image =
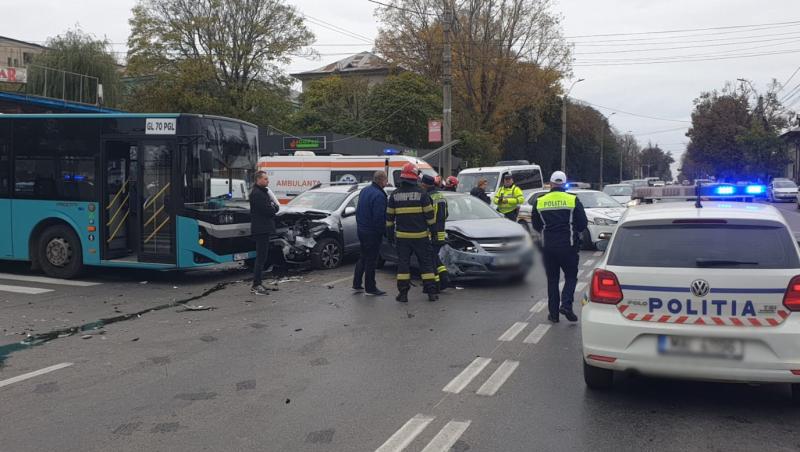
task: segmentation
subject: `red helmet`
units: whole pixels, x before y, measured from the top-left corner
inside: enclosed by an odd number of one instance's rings
[[[454,188],[458,186],[459,182],[457,178],[454,176],[448,176],[445,185],[448,187]]]
[[[414,181],[417,181],[419,178],[419,170],[416,164],[410,162],[405,164],[402,168],[400,176],[403,179]]]

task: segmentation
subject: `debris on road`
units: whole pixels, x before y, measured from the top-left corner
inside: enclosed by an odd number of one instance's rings
[[[148,284],[148,281],[142,281],[138,284],[144,285]]]
[[[212,306],[192,305],[187,304],[185,305],[183,310],[176,311],[178,312],[193,311],[206,311],[215,310],[216,308]]]

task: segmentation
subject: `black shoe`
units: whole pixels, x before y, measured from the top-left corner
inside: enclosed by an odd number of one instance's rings
[[[364,288],[359,286],[353,286],[352,289],[354,292],[359,293],[364,291]]]
[[[434,302],[439,300],[438,295],[434,293],[429,293],[428,296],[428,301],[430,302]]]
[[[571,309],[567,309],[563,307],[558,311],[562,314],[571,322],[575,322],[578,321],[578,317],[576,315]]]
[[[548,320],[552,323],[559,323],[560,320],[558,315],[554,316],[552,315],[548,315]]]
[[[401,293],[397,295],[396,300],[398,302],[407,303],[408,301],[407,293]]]
[[[376,296],[382,296],[386,295],[386,292],[376,288],[377,289],[366,291],[366,294]]]
[[[250,291],[252,294],[259,295],[268,295],[269,292],[263,287],[263,286],[259,285],[257,286],[253,286]]]

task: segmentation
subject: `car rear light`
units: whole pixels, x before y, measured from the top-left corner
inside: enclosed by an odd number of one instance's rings
[[[800,376],[800,370],[791,370],[791,373],[795,375]]]
[[[800,311],[800,276],[795,276],[791,280],[787,289],[784,296],[783,303],[785,307],[791,311]]]
[[[609,271],[599,269],[594,272],[592,280],[589,298],[591,302],[607,304],[616,304],[623,300],[623,295],[621,287],[615,274]]]
[[[589,359],[602,362],[613,363],[615,362],[617,358],[613,357],[609,357],[607,356],[590,354],[586,357]]]

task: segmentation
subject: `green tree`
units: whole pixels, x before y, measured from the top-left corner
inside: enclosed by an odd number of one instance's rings
[[[360,78],[332,76],[312,81],[307,86],[300,98],[301,108],[295,115],[293,120],[294,128],[307,133],[313,133],[332,132],[344,134],[354,134],[366,129],[367,106],[369,99],[369,85],[366,79]]]
[[[660,180],[669,181],[673,180],[672,172],[670,167],[674,160],[671,154],[662,150],[657,144],[648,143],[646,147],[640,151],[640,165],[644,167],[643,177],[658,177]]]
[[[369,136],[377,140],[400,144],[414,148],[436,147],[428,143],[427,130],[427,123],[430,119],[441,118],[442,110],[441,89],[429,80],[417,74],[410,72],[405,72],[398,75],[389,77],[382,83],[374,87],[370,92],[366,117],[366,123],[370,129]]]
[[[100,40],[91,35],[75,29],[47,40],[47,51],[35,57],[28,75],[27,92],[33,94],[61,98],[70,101],[89,103],[99,103],[98,92],[98,83],[103,86],[102,104],[115,108],[120,102],[121,88],[118,65],[110,49],[110,45],[107,40]]]
[[[252,121],[258,124],[283,124],[290,107],[288,99],[289,79],[279,67],[312,43],[314,37],[295,8],[280,0],[140,0],[133,10],[129,43],[129,72],[134,78],[129,108],[139,111],[152,110],[163,105],[172,106],[166,110],[227,115]]]

